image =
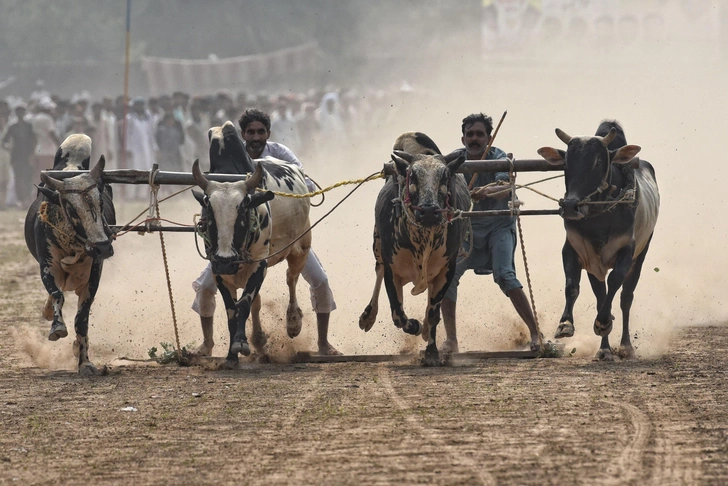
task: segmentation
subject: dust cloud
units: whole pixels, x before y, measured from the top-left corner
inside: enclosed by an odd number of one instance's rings
[[[642,146],[640,157],[654,164],[661,195],[660,217],[632,307],[630,331],[639,356],[650,359],[665,352],[675,330],[682,326],[723,323],[728,315],[725,244],[727,234],[724,143],[725,71],[710,56],[701,57],[701,45],[693,46],[694,55],[671,57],[668,49],[692,47],[667,44],[658,51],[639,50],[560,47],[551,51],[543,47],[527,62],[483,59],[478,39],[460,38],[454,33],[439,51],[428,53],[436,61],[423,66],[416,59],[395,69],[413,88],[393,103],[387,126],[360,126],[360,142],[342,147],[320,147],[320,157],[303,161],[306,171],[323,186],[344,179],[364,177],[380,169],[399,133],[408,129],[428,133],[445,152],[460,147],[460,119],[480,110],[498,120],[505,110],[509,112],[494,144],[521,159],[539,158],[535,151],[542,146],[564,148],[553,132],[557,126],[572,136],[592,135],[603,118],[616,118],[624,127],[628,142]],[[375,199],[382,180],[364,185],[313,231],[313,246],[329,277],[338,308],[331,315],[330,340],[343,354],[396,353],[403,349],[425,349],[421,338],[413,341],[392,325],[386,295],[382,290],[378,320],[367,334],[358,328],[358,317],[370,299],[375,279],[371,244]],[[131,234],[115,242],[115,256],[105,264],[101,287],[91,314],[91,358],[114,356],[146,357],[147,349],[175,339],[158,236]],[[513,349],[524,345],[526,328],[490,276],[476,276],[469,271],[459,286],[458,327],[461,351]],[[552,338],[564,306],[561,252],[565,234],[559,216],[526,217],[521,220],[540,326],[547,339]],[[305,282],[299,281],[298,298],[305,315],[302,334],[292,341],[286,337],[284,319],[287,300],[284,265],[270,268],[261,292],[263,326],[271,336],[269,348],[275,360],[287,360],[298,350],[316,350],[316,325]],[[207,263],[197,255],[192,234],[165,234],[181,345],[201,342],[199,319],[190,308],[194,295],[191,284]],[[576,337],[564,340],[567,353],[575,348],[577,357],[593,355],[601,342],[591,329],[597,309],[585,275],[575,310]],[[163,217],[190,224],[199,207],[190,194],[184,194],[161,207]],[[215,356],[224,356],[229,341],[222,302],[219,298],[215,319]],[[312,223],[330,209],[352,186],[328,192],[324,206],[310,210]],[[412,297],[405,288],[405,309],[412,317],[423,318],[425,296]],[[554,203],[522,189],[518,194],[528,209],[556,207]],[[563,196],[563,179],[540,184],[538,189],[557,198]],[[616,346],[622,333],[618,296],[612,309],[616,318],[611,343]],[[119,210],[121,223],[141,209],[128,204]],[[516,252],[517,274],[525,286],[526,278],[519,246]],[[554,174],[526,173],[517,176],[522,184]],[[49,350],[27,345],[40,366]],[[16,339],[28,343],[30,334],[20,330]],[[440,326],[438,340],[445,339]]]

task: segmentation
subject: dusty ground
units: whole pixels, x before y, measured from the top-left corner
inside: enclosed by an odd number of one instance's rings
[[[4,213],[2,237],[2,315],[4,331],[0,340],[0,483],[37,484],[78,483],[105,484],[213,483],[282,484],[581,484],[725,484],[728,479],[728,326],[680,328],[663,357],[616,363],[595,363],[588,357],[535,360],[503,360],[435,369],[399,364],[248,364],[235,371],[210,371],[202,368],[112,361],[110,376],[84,378],[69,370],[52,370],[60,365],[72,369],[68,341],[54,355],[42,337],[48,325],[38,322],[37,313],[43,295],[32,263],[20,244],[19,213]],[[18,328],[17,322],[36,323]],[[352,339],[363,339],[351,331]]]
[[[403,364],[247,365],[235,372],[124,363],[117,357],[147,358],[147,349],[175,339],[157,236],[127,235],[115,243],[116,255],[107,264],[91,315],[90,354],[97,365],[111,364],[110,376],[83,379],[75,374],[69,339],[48,343],[48,324],[39,318],[45,293],[21,237],[22,212],[0,212],[0,483],[183,484],[189,483],[312,484],[728,484],[728,326],[725,277],[728,219],[714,216],[725,212],[723,142],[724,73],[705,67],[600,67],[594,63],[584,72],[565,72],[562,68],[489,72],[487,77],[454,79],[447,72],[432,82],[433,99],[392,106],[395,126],[376,134],[362,127],[359,154],[345,150],[303,163],[321,184],[365,176],[381,168],[396,135],[405,130],[424,130],[447,152],[459,145],[461,118],[480,109],[497,118],[506,109],[510,112],[496,143],[519,158],[534,158],[538,146],[561,146],[552,131],[557,126],[574,136],[592,133],[602,118],[617,117],[624,125],[629,142],[643,145],[641,156],[655,165],[662,198],[661,215],[633,306],[632,329],[638,360],[600,364],[591,361],[600,341],[590,330],[595,310],[585,277],[575,311],[576,336],[564,342],[572,357],[547,360],[506,360],[435,369]],[[385,354],[423,347],[422,341],[409,341],[387,320],[386,297],[381,297],[379,320],[367,335],[358,330],[357,317],[369,300],[374,279],[371,249],[372,208],[380,183],[367,184],[315,231],[313,245],[329,276],[339,309],[332,313],[331,340],[345,354]],[[466,273],[461,282],[458,312],[461,351],[519,349],[526,329],[491,279]],[[564,230],[558,218],[524,219],[524,232],[542,330],[552,336],[564,303],[560,254]],[[189,307],[193,296],[190,284],[204,266],[189,235],[169,234],[166,239],[181,344],[200,342],[199,323]],[[285,308],[284,268],[271,268],[263,288],[263,316],[278,361],[315,346],[315,329],[305,283],[299,283],[299,298],[305,314],[303,333],[292,342],[284,337],[281,317]],[[164,217],[190,224],[197,203],[188,195],[161,210]],[[216,311],[215,355],[223,356],[227,341],[221,304]],[[424,300],[405,293],[408,313],[422,316]],[[339,188],[312,216],[316,220],[346,193]],[[552,207],[552,203],[521,192],[527,208]],[[557,197],[564,193],[562,181],[551,181],[540,188]],[[131,205],[120,209],[120,222],[127,221],[142,208]],[[519,175],[519,182],[536,181],[542,174]],[[65,316],[72,317],[74,303],[68,295]],[[516,262],[518,276],[525,281],[519,253]]]

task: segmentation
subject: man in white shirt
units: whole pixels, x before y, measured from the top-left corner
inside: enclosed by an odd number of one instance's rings
[[[31,181],[40,182],[40,170],[52,170],[55,154],[60,144],[60,141],[56,133],[55,119],[50,115],[55,108],[55,104],[51,99],[46,97],[41,99],[37,106],[37,112],[31,121],[33,129],[37,142],[35,148],[35,156],[32,165]]]
[[[330,313],[335,310],[336,306],[326,273],[314,251],[310,249],[306,263],[301,275],[309,285],[312,306],[317,318],[319,355],[341,355],[328,341],[328,333]],[[274,142],[269,142],[271,121],[267,114],[259,110],[251,109],[245,111],[239,120],[240,127],[246,150],[252,159],[258,159],[270,156],[301,167],[301,163],[290,149],[284,145]],[[201,355],[209,355],[214,343],[212,339],[212,318],[215,308],[215,295],[217,290],[209,265],[192,285],[197,295],[192,308],[200,315],[205,342],[195,352]],[[315,186],[307,177],[306,182],[311,192]]]
[[[127,168],[142,170],[151,170],[159,150],[157,144],[155,136],[155,127],[153,117],[149,111],[145,109],[145,100],[139,97],[132,100],[132,112],[127,114],[126,139],[126,151],[127,157],[126,162]],[[128,188],[127,196],[133,199],[144,199],[148,194],[148,188],[143,185],[133,185]]]

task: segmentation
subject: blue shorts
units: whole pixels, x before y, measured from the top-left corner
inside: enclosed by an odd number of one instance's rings
[[[516,235],[515,228],[509,226],[495,229],[484,237],[476,237],[475,245],[467,258],[457,264],[455,274],[451,283],[444,296],[453,301],[457,301],[457,288],[461,277],[467,270],[471,269],[478,275],[485,275],[492,274],[494,280],[505,294],[514,289],[523,287],[516,277],[514,261],[516,242]],[[464,250],[468,250],[467,240],[464,244]]]

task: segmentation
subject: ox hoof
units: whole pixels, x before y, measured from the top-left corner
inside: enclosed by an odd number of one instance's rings
[[[636,357],[634,348],[630,345],[631,346],[620,346],[617,351],[617,355],[622,359],[628,360],[635,359]]]
[[[422,330],[422,325],[418,320],[414,319],[408,319],[403,328],[403,332],[416,336],[420,334]]]
[[[569,321],[561,322],[557,328],[554,338],[557,339],[569,337],[573,337],[575,331],[574,324]]]
[[[445,340],[439,350],[444,354],[448,355],[454,353],[458,353],[459,351],[458,341],[455,339],[451,339],[449,338]]]
[[[600,349],[597,353],[594,358],[595,361],[614,361],[615,357],[611,350],[612,349]]]
[[[361,315],[359,319],[359,327],[366,332],[370,331],[374,324],[376,320],[377,312],[373,309],[371,305],[368,305],[365,310]]]
[[[60,323],[54,323],[51,327],[50,333],[48,337],[49,341],[56,341],[61,338],[68,337],[68,331],[64,323],[58,322]]]
[[[430,327],[427,321],[425,320],[422,324],[422,328],[421,333],[420,335],[423,340],[426,344],[429,340],[430,334]]]
[[[251,337],[251,343],[255,349],[262,352],[263,349],[267,343],[268,337],[266,333],[261,331],[262,332],[254,332]]]
[[[599,337],[604,337],[608,336],[611,332],[613,327],[613,316],[606,323],[602,323],[597,319],[595,319],[593,328],[596,335],[601,336]]]
[[[236,355],[241,354],[245,356],[250,356],[251,352],[248,342],[238,341],[234,341],[230,348],[230,353]]]
[[[442,366],[442,361],[441,363],[440,358],[437,348],[432,351],[426,350],[423,360],[422,364],[426,367],[431,367]]]
[[[288,308],[286,316],[286,327],[287,333],[290,338],[294,338],[300,334],[302,327],[302,323],[303,311],[298,307],[292,308],[294,309]]]
[[[237,369],[238,365],[238,360],[227,359],[222,363],[220,364],[219,368],[223,370],[233,370]]]
[[[90,362],[88,362],[79,366],[79,370],[78,371],[80,375],[85,376],[102,376],[108,374],[108,368],[105,366],[98,368]]]

